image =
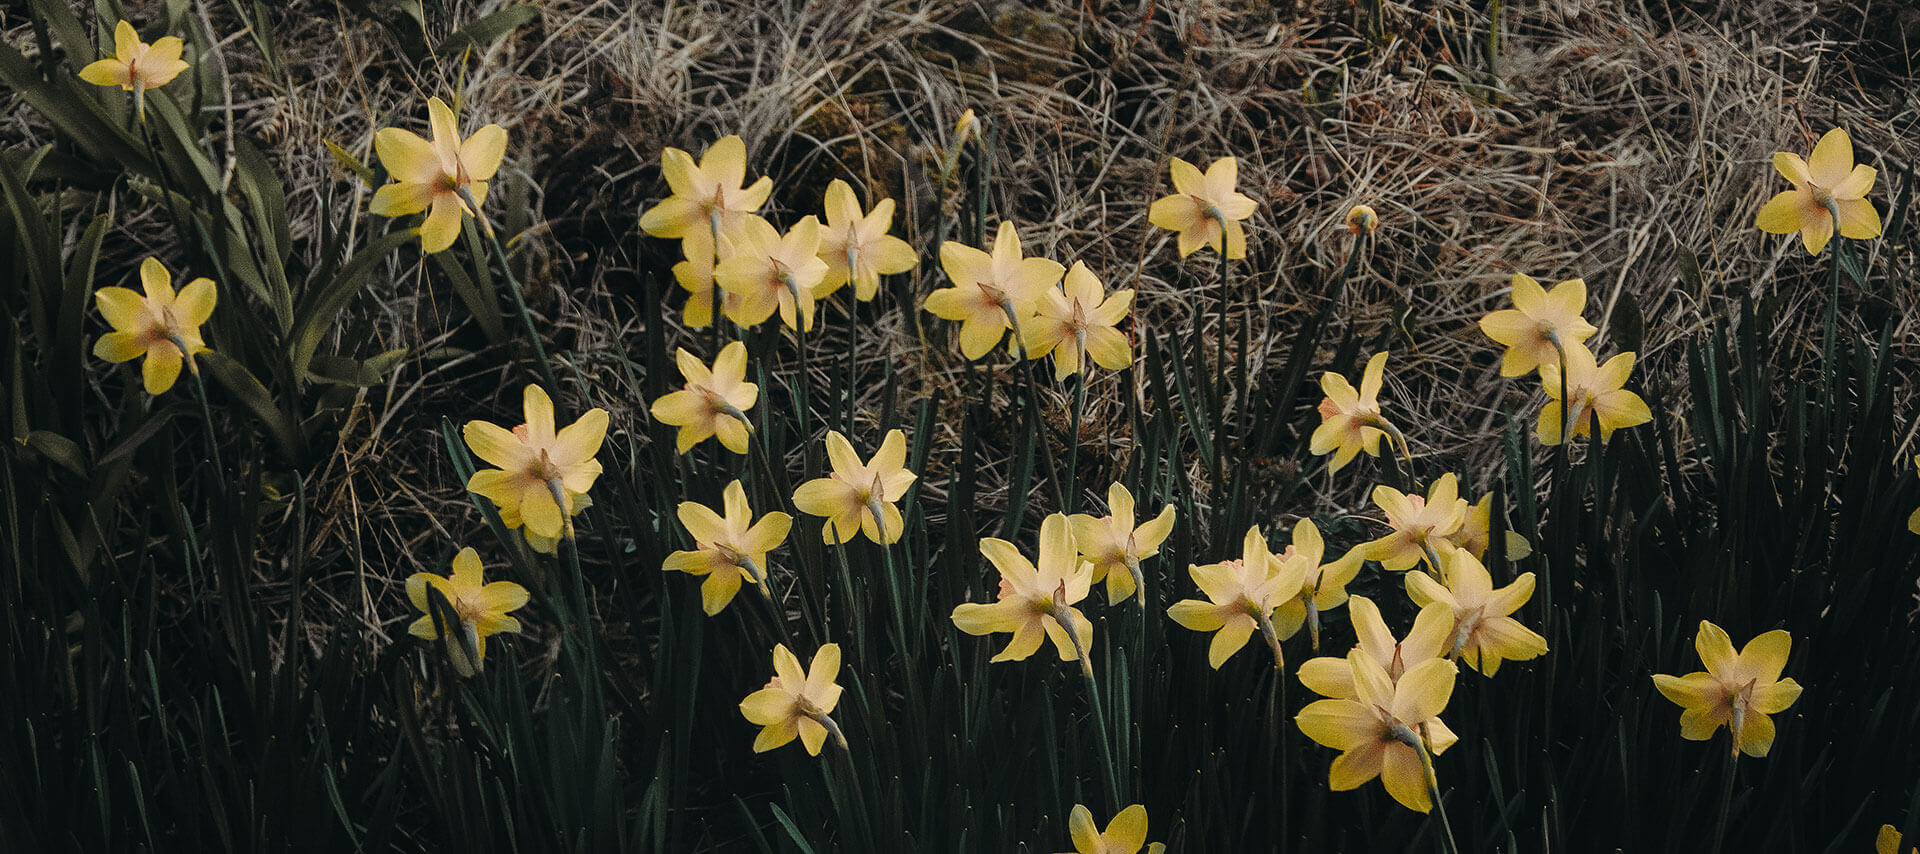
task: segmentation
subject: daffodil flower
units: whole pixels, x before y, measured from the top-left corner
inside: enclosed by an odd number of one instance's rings
[[[1696,637],[1696,650],[1707,670],[1682,676],[1656,674],[1652,677],[1660,693],[1683,708],[1680,720],[1682,738],[1695,741],[1708,740],[1721,725],[1729,726],[1733,752],[1763,758],[1769,751],[1775,736],[1775,724],[1769,716],[1783,711],[1800,696],[1802,688],[1793,678],[1781,679],[1791,646],[1790,634],[1781,629],[1758,635],[1736,654],[1726,631],[1703,619]]]
[[[741,713],[750,722],[763,727],[752,746],[756,753],[772,750],[799,738],[809,755],[817,756],[830,734],[841,750],[849,749],[844,733],[829,715],[836,706],[842,692],[836,681],[841,662],[841,650],[837,644],[829,643],[820,647],[808,669],[803,669],[797,657],[783,644],[772,650],[775,673],[764,688],[749,695],[740,704]]]
[[[1509,616],[1530,599],[1535,587],[1534,573],[1523,573],[1507,586],[1495,589],[1489,572],[1480,561],[1459,548],[1443,551],[1444,583],[1423,572],[1408,572],[1405,587],[1412,601],[1423,608],[1435,603],[1447,606],[1455,617],[1446,656],[1463,661],[1486,676],[1494,676],[1503,660],[1530,660],[1547,652],[1546,639]]]
[[[739,135],[729,135],[711,144],[697,165],[687,152],[669,146],[662,151],[662,172],[673,194],[642,214],[640,225],[645,232],[656,237],[682,240],[687,258],[714,255],[718,238],[733,233],[764,204],[772,189],[772,181],[764,176],[748,187],[742,188],[745,177],[745,146]]]
[[[1091,673],[1092,622],[1074,605],[1086,597],[1092,584],[1092,566],[1077,555],[1068,517],[1055,513],[1043,520],[1039,539],[1038,566],[1021,554],[1014,544],[998,538],[982,538],[978,548],[1002,576],[997,601],[991,604],[962,603],[950,615],[957,629],[976,636],[1012,632],[1010,643],[990,660],[994,662],[1025,660],[1039,649],[1043,641],[1052,640],[1061,661],[1080,661],[1084,672]]]
[[[1253,199],[1237,191],[1237,160],[1230,156],[1216,159],[1204,175],[1193,165],[1178,157],[1171,158],[1171,174],[1176,193],[1152,202],[1149,212],[1149,222],[1158,227],[1177,232],[1179,253],[1184,259],[1205,244],[1217,252],[1224,250],[1226,259],[1245,258],[1245,234],[1241,221],[1250,217],[1258,206]]]
[[[1385,624],[1376,605],[1366,597],[1354,596],[1348,605],[1357,642],[1355,649],[1367,655],[1384,670],[1391,681],[1397,682],[1411,666],[1429,660],[1445,657],[1451,645],[1455,620],[1452,609],[1443,604],[1433,603],[1421,608],[1405,638],[1397,641]],[[1316,657],[1300,664],[1298,676],[1303,685],[1323,696],[1338,699],[1351,699],[1358,696],[1348,661],[1343,657]],[[1437,720],[1429,724],[1428,739],[1443,748],[1458,739]]]
[[[1019,237],[1012,223],[1003,221],[999,226],[992,254],[951,240],[941,245],[941,265],[954,286],[929,293],[923,307],[940,318],[962,322],[960,333],[962,353],[968,359],[978,359],[996,346],[1008,329],[1014,330],[1016,342],[1022,333],[1019,326],[1029,318],[1046,290],[1061,279],[1064,269],[1058,262],[1043,258],[1023,258]]]
[[[522,394],[525,423],[509,430],[481,420],[468,421],[463,431],[466,442],[477,457],[499,468],[478,470],[467,482],[468,490],[494,501],[507,528],[524,528],[529,543],[542,552],[552,553],[561,537],[573,534],[571,518],[592,504],[586,495],[603,469],[595,458],[604,438],[610,416],[600,407],[588,411],[571,425],[556,432],[553,403],[544,390],[530,383]]]
[[[1310,452],[1315,455],[1334,454],[1328,472],[1337,472],[1363,451],[1372,457],[1379,457],[1381,440],[1391,434],[1398,435],[1397,429],[1382,415],[1378,398],[1384,379],[1384,366],[1389,354],[1380,352],[1371,357],[1363,371],[1360,388],[1357,392],[1343,375],[1329,371],[1321,376],[1321,386],[1325,396],[1318,408],[1322,421],[1310,437]]]
[[[411,635],[426,640],[442,639],[442,627],[456,630],[445,636],[445,645],[450,661],[460,676],[470,677],[483,668],[487,637],[500,633],[517,633],[521,631],[520,621],[506,613],[526,605],[529,592],[519,584],[506,581],[484,582],[482,563],[476,551],[469,547],[461,550],[453,560],[451,576],[445,577],[426,572],[412,574],[406,582],[407,594],[413,606],[424,613],[407,628]],[[446,623],[443,614],[437,619],[429,595],[429,587],[437,591],[451,609],[456,625]]]
[[[679,427],[676,444],[678,452],[683,454],[701,441],[716,436],[724,447],[737,454],[747,454],[751,424],[746,414],[757,402],[758,385],[745,381],[747,353],[744,343],[735,341],[722,348],[711,369],[685,349],[676,349],[676,359],[679,369],[686,381],[684,389],[665,394],[653,403],[650,413],[660,422]]]
[[[1083,262],[1076,261],[1065,275],[1062,288],[1045,288],[1040,299],[1034,305],[1034,314],[1022,331],[1022,339],[1027,358],[1038,359],[1050,354],[1054,357],[1057,382],[1081,371],[1083,354],[1102,367],[1111,370],[1123,370],[1133,362],[1127,338],[1115,328],[1127,315],[1134,293],[1133,289],[1124,289],[1107,295],[1100,281]]]
[[[1898,829],[1888,823],[1880,828],[1876,838],[1876,854],[1898,854],[1902,836]],[[1915,854],[1920,851],[1920,846],[1909,849],[1910,854]]]
[[[895,208],[893,199],[880,199],[870,213],[862,214],[858,198],[845,180],[834,179],[828,186],[825,199],[826,226],[820,237],[819,256],[828,265],[816,296],[823,299],[850,282],[854,283],[856,300],[869,301],[876,297],[881,275],[906,272],[918,264],[918,256],[907,242],[888,233]]]
[[[1452,547],[1445,539],[1460,528],[1470,511],[1466,501],[1458,497],[1458,484],[1456,476],[1447,472],[1430,486],[1426,497],[1405,494],[1389,486],[1379,485],[1372,492],[1373,503],[1383,511],[1392,530],[1386,535],[1362,545],[1364,557],[1381,562],[1386,569],[1397,572],[1411,569],[1424,558],[1439,571],[1437,550]]]
[[[904,533],[903,517],[896,505],[917,477],[905,468],[907,448],[904,434],[898,429],[890,430],[871,460],[863,463],[844,435],[830,430],[826,438],[831,474],[802,483],[794,492],[794,504],[799,511],[828,519],[821,536],[827,544],[847,544],[857,532],[878,544],[889,545],[898,541]]]
[[[1199,632],[1216,632],[1209,649],[1209,665],[1217,671],[1258,630],[1273,654],[1275,670],[1285,666],[1279,637],[1273,622],[1273,611],[1299,594],[1305,580],[1305,569],[1300,561],[1282,563],[1270,551],[1257,526],[1249,529],[1243,540],[1242,558],[1209,565],[1189,567],[1193,580],[1210,601],[1182,600],[1169,607],[1169,616],[1182,627]]]
[[[714,276],[716,264],[715,253],[709,250],[695,253],[670,268],[676,284],[689,295],[683,309],[683,323],[690,328],[705,328],[714,322],[714,301],[717,293],[721,301],[721,312],[728,317],[738,315],[743,298],[738,294],[722,290],[717,287]],[[732,243],[726,234],[720,236],[718,255],[726,255],[732,253]]]
[[[157,259],[147,257],[140,266],[143,293],[116,286],[100,288],[95,294],[97,308],[114,331],[102,335],[95,343],[94,355],[109,362],[119,363],[145,356],[142,371],[144,388],[151,396],[166,392],[176,382],[183,362],[197,373],[193,355],[208,351],[198,328],[207,322],[215,306],[217,295],[215,284],[208,278],[195,278],[176,294],[171,285],[171,275]]]
[[[1455,546],[1466,551],[1476,559],[1484,561],[1491,542],[1493,493],[1487,493],[1473,506],[1462,525],[1446,539]],[[1504,544],[1506,557],[1510,560],[1521,560],[1531,553],[1531,545],[1525,537],[1509,529],[1505,533]]]
[[[1320,614],[1345,604],[1348,598],[1346,587],[1358,573],[1364,561],[1363,553],[1356,548],[1332,563],[1322,564],[1326,546],[1316,526],[1310,519],[1303,519],[1294,527],[1291,544],[1276,558],[1281,564],[1298,563],[1304,578],[1298,593],[1280,605],[1273,618],[1276,632],[1281,640],[1292,637],[1304,623],[1308,627],[1312,647],[1317,652],[1320,647]]]
[[[1794,185],[1794,189],[1777,194],[1758,211],[1755,223],[1762,231],[1777,234],[1799,232],[1809,254],[1819,255],[1834,234],[1836,223],[1841,236],[1866,240],[1880,235],[1882,226],[1876,208],[1864,197],[1872,189],[1877,173],[1872,167],[1855,164],[1851,139],[1844,129],[1836,128],[1826,133],[1817,143],[1808,162],[1789,152],[1777,152],[1772,161],[1777,171]]]
[[[1379,220],[1376,211],[1368,205],[1361,204],[1351,207],[1345,218],[1345,222],[1351,233],[1357,236],[1372,233],[1379,226]]]
[[[1587,295],[1585,280],[1577,278],[1561,282],[1550,291],[1544,290],[1537,281],[1527,275],[1516,273],[1512,278],[1512,296],[1515,308],[1495,311],[1480,319],[1479,326],[1489,338],[1508,348],[1504,353],[1501,370],[1502,376],[1519,377],[1548,364],[1558,364],[1562,349],[1584,342],[1599,330],[1582,317]]]
[[[113,57],[100,59],[85,66],[78,75],[83,81],[100,86],[117,86],[134,94],[137,115],[144,121],[144,91],[165,85],[191,66],[181,59],[184,44],[180,38],[173,36],[162,37],[150,45],[141,41],[134,27],[128,21],[120,20],[115,27],[115,51]]]
[[[1594,421],[1598,422],[1602,442],[1608,441],[1614,431],[1651,421],[1651,413],[1644,400],[1624,387],[1635,363],[1635,353],[1619,353],[1602,365],[1597,365],[1595,357],[1584,345],[1568,345],[1566,349],[1566,394],[1574,401],[1572,417],[1568,418],[1562,403],[1562,375],[1558,364],[1543,364],[1540,368],[1540,379],[1551,400],[1541,409],[1536,432],[1541,442],[1548,446],[1561,444],[1568,423],[1572,425],[1571,435],[1576,438],[1589,435]]]
[[[1162,843],[1147,844],[1148,816],[1144,805],[1130,805],[1115,816],[1104,831],[1099,829],[1091,812],[1086,806],[1076,804],[1070,814],[1068,825],[1070,837],[1075,848],[1074,854],[1138,854],[1145,845],[1146,854],[1163,854],[1167,847]]]
[[[740,226],[732,241],[733,251],[716,266],[713,277],[727,293],[740,296],[739,306],[728,313],[728,317],[746,328],[767,320],[777,309],[785,326],[805,332],[812,329],[818,289],[829,265],[818,257],[820,230],[817,218],[805,216],[784,236],[762,217],[748,216]]]
[[[766,593],[767,554],[786,541],[793,518],[784,512],[769,512],[755,523],[742,483],[735,479],[723,492],[723,515],[692,501],[680,503],[676,513],[682,525],[696,541],[696,550],[672,552],[663,562],[663,571],[683,571],[696,576],[706,576],[701,588],[704,611],[709,615],[717,614],[733,599],[744,581],[760,585]]]
[[[395,182],[377,189],[368,209],[374,214],[396,217],[428,212],[420,228],[422,251],[433,254],[449,248],[460,231],[463,215],[473,215],[484,233],[492,234],[491,224],[481,212],[489,185],[502,160],[507,139],[506,130],[495,124],[487,124],[462,142],[455,115],[445,102],[436,97],[428,100],[432,141],[400,128],[382,128],[375,136],[376,153]]]
[[[1347,661],[1355,694],[1351,699],[1323,699],[1310,704],[1295,717],[1298,727],[1314,742],[1343,752],[1331,762],[1329,785],[1335,791],[1352,790],[1379,776],[1388,793],[1407,808],[1423,813],[1431,811],[1438,781],[1433,775],[1431,757],[1442,753],[1453,740],[1434,737],[1445,730],[1438,717],[1450,700],[1458,668],[1450,661],[1433,657],[1411,665],[1395,682],[1369,654],[1357,649],[1348,652]]]
[[[1175,509],[1170,503],[1154,518],[1135,527],[1135,498],[1124,485],[1115,482],[1107,492],[1109,515],[1097,517],[1087,514],[1075,514],[1070,517],[1074,542],[1082,558],[1090,562],[1093,568],[1092,580],[1097,583],[1104,579],[1110,603],[1118,603],[1133,595],[1144,583],[1140,562],[1156,555],[1171,531],[1175,518]],[[1144,593],[1139,601],[1145,606]]]

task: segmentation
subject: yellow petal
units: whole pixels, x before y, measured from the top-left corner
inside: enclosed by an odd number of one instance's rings
[[[141,294],[126,288],[109,286],[101,288],[95,292],[96,304],[104,319],[118,331],[133,333],[144,331],[151,318],[147,302]]]
[[[1840,212],[1840,233],[1846,237],[1856,239],[1870,239],[1880,236],[1882,232],[1882,224],[1876,209],[1870,201],[1863,199],[1852,199],[1837,201]]]
[[[1832,238],[1834,231],[1834,224],[1831,216],[1824,213],[1822,215],[1805,219],[1801,233],[1804,246],[1810,254],[1818,256]]]
[[[430,186],[441,177],[442,167],[431,143],[411,131],[392,127],[379,130],[375,136],[375,151],[386,171],[400,182]]]
[[[1171,178],[1177,192],[1190,195],[1202,195],[1206,186],[1205,177],[1196,167],[1179,157],[1172,157],[1170,161]]]
[[[422,251],[429,254],[441,252],[450,247],[460,232],[463,219],[462,203],[456,198],[445,194],[438,194],[431,203],[430,210],[420,227]]]
[[[1133,805],[1126,808],[1116,815],[1103,834],[1108,845],[1128,854],[1136,852],[1145,844],[1148,831],[1148,816],[1146,808],[1142,805]]]
[[[1808,171],[1813,183],[1819,186],[1831,189],[1842,184],[1854,168],[1854,154],[1850,138],[1844,129],[1836,128],[1826,133],[1817,143],[1808,162]]]
[[[177,319],[187,327],[197,327],[206,323],[215,307],[217,296],[215,285],[212,280],[203,277],[195,279],[181,289],[175,300],[174,307]]]
[[[1778,172],[1798,188],[1806,185],[1811,181],[1807,163],[1796,154],[1786,152],[1776,152],[1771,161]]]
[[[147,352],[147,348],[136,335],[126,332],[110,332],[103,335],[96,341],[93,352],[98,357],[109,362],[118,363],[137,358]]]
[[[1731,674],[1738,660],[1730,639],[1726,632],[1712,623],[1703,619],[1696,637],[1696,650],[1709,673],[1719,676]]]
[[[1742,753],[1756,758],[1767,756],[1775,737],[1775,725],[1767,714],[1753,713],[1748,715],[1742,727],[1739,747]]]
[[[181,369],[182,356],[179,350],[170,343],[162,343],[149,346],[143,368],[143,379],[145,390],[151,395],[159,395],[170,389],[176,381]]]
[[[1756,216],[1755,226],[1765,232],[1777,234],[1785,234],[1799,231],[1803,224],[1803,212],[1807,206],[1808,198],[1805,192],[1797,190],[1789,190],[1777,194],[1764,204]]]
[[[1381,733],[1378,719],[1372,709],[1355,700],[1343,699],[1326,699],[1309,704],[1296,717],[1296,722],[1303,734],[1323,746],[1345,751],[1380,740]]]
[[[1376,738],[1342,753],[1333,760],[1329,773],[1329,787],[1335,791],[1345,791],[1355,789],[1378,776],[1383,768],[1388,743]]]
[[[488,124],[479,129],[459,147],[459,159],[471,181],[485,181],[493,178],[503,158],[507,137],[506,131],[497,124]]]
[[[1381,779],[1389,794],[1404,806],[1421,813],[1429,812],[1432,806],[1423,766],[1417,752],[1410,746],[1391,742],[1385,747]]]
[[[710,616],[718,614],[734,598],[742,583],[741,572],[729,566],[729,569],[710,572],[701,586],[703,612]]]
[[[113,59],[101,59],[89,64],[82,69],[78,76],[84,81],[99,86],[119,86],[129,89],[133,88],[126,63]]]

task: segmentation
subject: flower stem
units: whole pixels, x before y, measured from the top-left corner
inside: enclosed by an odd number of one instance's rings
[[[207,392],[203,377],[198,369],[190,370],[196,389],[197,395],[202,411],[206,442],[215,468],[216,476],[223,492],[228,484],[225,467],[222,462],[213,424]]]
[[[1730,812],[1734,784],[1736,765],[1739,751],[1737,738],[1735,738],[1733,750],[1729,753],[1724,766],[1725,772],[1711,849],[1711,854],[1719,854],[1722,848]],[[1730,737],[1734,736],[1730,728]]]
[[[543,343],[524,300],[520,284],[509,263],[497,234],[490,226],[483,229],[501,267],[503,276],[508,284],[508,290],[534,352],[537,373],[550,396],[557,397],[559,388],[549,362]]]
[[[1076,386],[1071,413],[1068,441],[1068,462],[1065,474],[1066,486],[1064,513],[1071,514],[1076,512],[1078,496],[1077,485],[1077,461],[1080,442],[1080,430],[1086,403],[1088,374],[1084,343],[1079,353],[1083,363],[1076,377]]]

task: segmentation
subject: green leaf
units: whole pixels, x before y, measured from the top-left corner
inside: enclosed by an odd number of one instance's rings
[[[77,444],[64,436],[45,430],[32,430],[21,442],[26,446],[38,452],[48,460],[82,478],[87,478],[87,467],[83,452]]]
[[[263,384],[242,365],[221,353],[209,351],[195,357],[202,366],[266,427],[268,433],[284,454],[291,459],[303,457],[304,441],[294,420],[277,406],[271,394]]]
[[[378,181],[374,171],[349,152],[336,143],[330,140],[322,139],[323,144],[339,165],[359,178],[370,188],[378,186]]]
[[[332,327],[337,316],[358,292],[370,269],[416,236],[411,229],[402,229],[380,236],[352,257],[328,281],[312,283],[304,297],[305,304],[297,314],[292,336],[293,346],[292,361],[295,377],[309,377],[309,369],[320,341]]]
[[[433,52],[443,57],[457,54],[464,50],[481,48],[534,19],[539,13],[538,7],[529,3],[520,3],[503,9],[471,22],[443,39]]]

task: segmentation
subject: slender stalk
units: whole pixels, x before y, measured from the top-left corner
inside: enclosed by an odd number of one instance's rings
[[[1733,748],[1728,754],[1724,764],[1725,772],[1710,854],[1718,854],[1722,849],[1729,817],[1734,784],[1737,759],[1739,754],[1738,741],[1734,734],[1735,730],[1729,729],[1730,737],[1734,737]]]
[[[1077,480],[1077,461],[1080,442],[1081,425],[1086,403],[1089,364],[1085,355],[1083,331],[1080,335],[1081,343],[1079,354],[1082,364],[1076,378],[1076,386],[1070,420],[1070,433],[1068,439],[1068,465],[1065,473],[1066,489],[1064,512],[1070,514],[1076,512],[1078,499]]]
[[[228,485],[226,470],[222,461],[216,437],[206,388],[203,377],[197,368],[191,368],[192,363],[189,355],[188,362],[202,412],[206,441],[216,472],[216,477],[223,493]],[[182,347],[182,353],[187,351]]]
[[[1110,809],[1117,811],[1120,807],[1120,788],[1113,754],[1111,734],[1098,684],[1093,670],[1089,645],[1082,639],[1073,619],[1073,609],[1065,604],[1063,593],[1065,583],[1056,594],[1050,615],[1067,633],[1073,646],[1086,687],[1096,724]]]
[[[505,279],[517,313],[526,332],[536,360],[536,370],[550,397],[557,397],[559,389],[539,333],[524,301],[521,286],[506,257],[503,245],[488,221],[478,214],[478,206],[474,205],[475,216],[493,250]]]

